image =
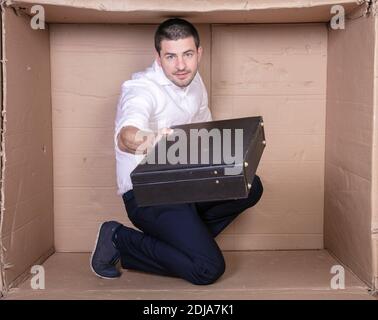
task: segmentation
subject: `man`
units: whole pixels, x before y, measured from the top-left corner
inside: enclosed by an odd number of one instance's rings
[[[131,79],[122,85],[122,93],[119,101],[115,124],[115,148],[117,164],[118,195],[122,195],[129,219],[140,231],[122,225],[114,221],[105,222],[101,225],[91,260],[91,267],[95,274],[103,278],[116,278],[121,275],[115,264],[120,260],[122,267],[156,274],[183,278],[194,284],[202,285],[214,283],[225,271],[225,260],[214,238],[241,213],[258,202],[263,192],[263,187],[257,174],[254,178],[248,198],[244,199],[181,204],[138,207],[132,188],[130,173],[142,159],[149,148],[164,134],[169,134],[170,126],[198,122],[211,121],[211,114],[208,107],[208,98],[205,86],[198,71],[198,67],[202,54],[199,36],[193,25],[183,19],[169,19],[160,25],[155,34],[156,59],[151,67],[142,72],[134,74]]]

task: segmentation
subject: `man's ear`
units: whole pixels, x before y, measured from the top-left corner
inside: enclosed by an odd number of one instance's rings
[[[202,56],[203,50],[203,49],[200,45],[197,50],[198,58],[198,64],[200,61]]]
[[[157,62],[160,67],[161,65],[161,61],[160,56],[158,52],[155,52],[155,57]]]

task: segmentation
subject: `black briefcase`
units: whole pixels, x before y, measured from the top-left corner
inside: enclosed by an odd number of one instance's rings
[[[250,188],[265,146],[264,124],[261,116],[250,117],[173,126],[174,133],[162,138],[131,173],[134,195],[139,206],[185,203],[246,198]]]

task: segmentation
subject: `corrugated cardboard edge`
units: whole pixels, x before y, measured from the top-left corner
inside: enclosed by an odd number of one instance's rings
[[[111,1],[91,0],[79,0],[75,1],[63,0],[45,0],[41,1],[29,0],[6,0],[6,4],[29,15],[31,7],[35,5],[42,5],[45,11],[45,22],[55,23],[138,23],[142,21],[146,23],[158,23],[163,19],[175,16],[185,17],[195,23],[287,23],[310,22],[328,22],[332,16],[330,8],[335,5],[342,5],[347,13],[362,4],[369,0],[305,0],[301,1],[275,0],[248,1],[244,0],[226,0],[222,1],[212,0],[203,1],[198,6],[198,0],[190,0],[183,2],[179,2],[171,0],[162,1],[146,0],[115,0]],[[291,14],[293,9],[296,14]]]
[[[378,116],[378,47],[378,0],[373,0],[372,11],[375,17],[375,47],[374,70],[375,71],[374,78],[374,106],[373,129],[373,143],[372,162],[373,166],[372,171],[372,191],[371,195],[372,203],[372,249],[373,265],[372,294],[378,295]]]
[[[115,0],[111,1],[95,0],[79,0],[75,1],[67,0],[9,0],[5,2],[10,5],[31,5],[35,4],[44,5],[55,5],[65,7],[71,7],[85,9],[92,9],[102,11],[124,12],[143,11],[161,12],[168,11],[173,11],[181,12],[183,11],[204,12],[223,10],[231,11],[236,10],[244,11],[270,9],[301,8],[306,8],[339,4],[361,4],[369,1],[365,0],[307,0],[299,1],[277,0],[250,1],[242,0],[232,0],[224,1],[212,0],[202,1],[200,7],[197,0],[187,0],[182,4],[175,0],[162,1],[150,0]]]
[[[1,91],[0,95],[1,111],[1,121],[0,125],[1,131],[1,154],[0,152],[1,160],[0,158],[1,177],[0,184],[1,182],[0,207],[0,299],[5,293],[6,289],[5,278],[5,274],[4,249],[2,241],[2,231],[4,208],[4,187],[3,183],[4,173],[4,164],[6,160],[4,150],[4,130],[3,125],[6,120],[5,117],[6,95],[5,58],[4,38],[5,32],[5,25],[4,21],[5,15],[4,13],[3,2],[0,3],[1,25],[1,47],[0,51],[1,57]]]

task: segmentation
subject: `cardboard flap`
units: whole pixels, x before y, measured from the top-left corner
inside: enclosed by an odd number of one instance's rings
[[[306,0],[300,1],[278,0],[249,1],[237,0],[219,1],[215,0],[201,1],[201,5],[195,0],[180,2],[172,0],[165,1],[143,0],[131,0],[127,1],[121,0],[106,1],[92,0],[71,1],[67,0],[43,0],[39,1],[29,0],[20,1],[14,0],[6,2],[30,15],[30,8],[34,5],[43,5],[46,17],[45,21],[51,23],[158,23],[169,17],[178,17],[185,18],[194,23],[278,23],[311,22],[329,22],[332,16],[331,9],[334,5],[342,5],[347,13],[351,11],[366,1],[348,0]]]
[[[10,9],[6,9],[3,13],[2,30],[3,91],[2,108],[2,167],[1,228],[0,232],[1,246],[1,262],[3,274],[3,283],[6,289],[21,275],[25,272],[29,274],[31,266],[42,257],[51,253],[53,245],[53,207],[52,162],[51,98],[50,81],[49,30],[34,30],[30,27],[28,17],[18,16]]]

